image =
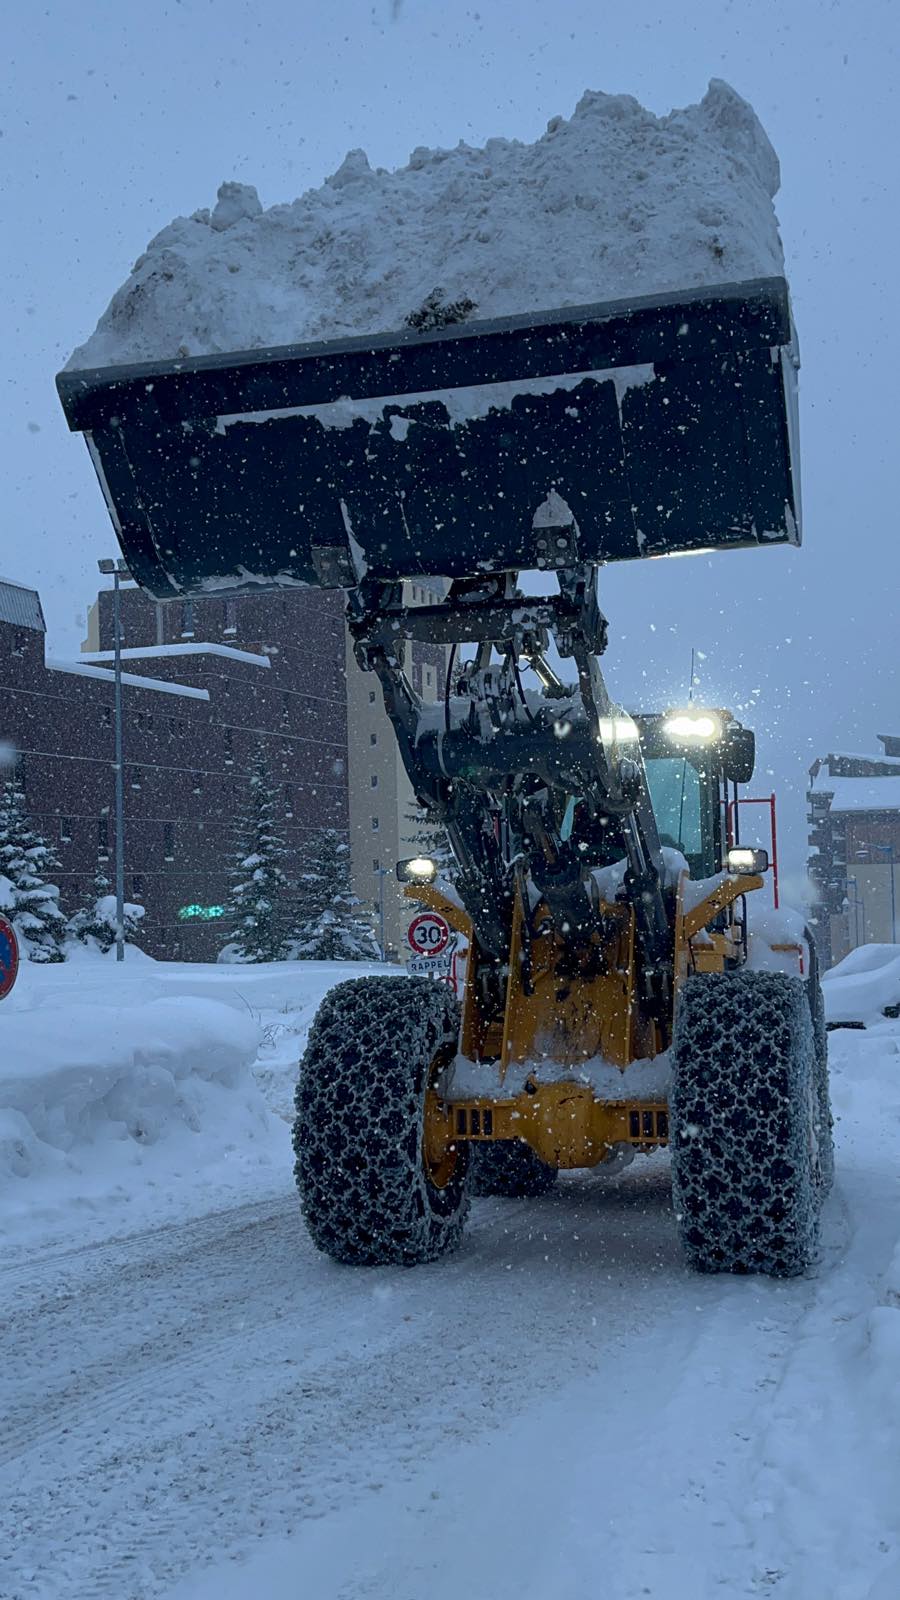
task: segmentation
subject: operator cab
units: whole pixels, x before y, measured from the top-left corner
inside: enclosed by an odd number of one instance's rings
[[[735,721],[728,711],[693,708],[681,713],[636,714],[649,791],[662,846],[678,849],[687,861],[693,880],[709,878],[722,870],[726,852],[725,817],[730,785],[749,781],[753,773],[755,735]]]

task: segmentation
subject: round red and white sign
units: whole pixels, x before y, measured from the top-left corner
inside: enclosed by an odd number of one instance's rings
[[[0,999],[4,998],[11,990],[15,982],[19,965],[19,950],[15,932],[10,922],[4,917],[0,915]]]
[[[438,913],[429,911],[416,915],[410,923],[407,933],[407,941],[413,951],[420,956],[439,956],[445,951],[449,943],[451,930],[445,918]]]

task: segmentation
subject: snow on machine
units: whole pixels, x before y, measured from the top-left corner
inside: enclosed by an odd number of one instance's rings
[[[426,978],[371,977],[343,982],[325,998],[311,1031],[297,1092],[296,1169],[304,1216],[316,1245],[339,1261],[416,1263],[437,1258],[460,1240],[471,1192],[540,1193],[562,1169],[594,1167],[670,1146],[677,1226],[688,1261],[698,1269],[797,1274],[814,1258],[820,1206],[831,1176],[831,1130],[821,998],[811,943],[802,978],[748,963],[746,897],[762,885],[765,852],[725,847],[725,808],[753,773],[753,734],[727,712],[689,706],[666,716],[632,716],[611,701],[599,665],[608,633],[598,602],[598,569],[612,561],[800,541],[794,337],[785,280],[767,279],[483,321],[435,316],[404,332],[60,374],[58,386],[70,427],[85,434],[129,570],[156,599],[311,585],[343,588],[359,668],[376,675],[419,804],[447,831],[459,869],[453,891],[441,890],[426,862],[406,869],[411,892],[470,939],[462,1013],[445,985]],[[436,704],[424,704],[404,672],[404,643],[413,638],[448,648],[447,686]],[[407,607],[403,579],[447,579],[441,603]],[[521,592],[523,571],[545,575],[544,595]]]

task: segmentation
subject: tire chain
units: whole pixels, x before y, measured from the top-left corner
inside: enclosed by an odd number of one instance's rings
[[[413,1264],[432,1260],[457,1246],[469,1208],[466,1147],[458,1151],[457,1166],[445,1188],[437,1189],[429,1180],[424,1164],[422,1137],[425,1093],[435,1057],[454,1048],[458,1033],[458,1004],[446,986],[428,978],[370,977],[341,983],[324,998],[311,1028],[298,1082],[294,1131],[295,1173],[304,1217],[315,1245],[338,1261],[357,1264]]]
[[[819,1212],[826,1185],[816,1157],[820,1070],[806,986],[801,978],[756,971],[696,976],[687,980],[681,993],[672,1049],[673,1079],[671,1098],[673,1197],[680,1235],[689,1263],[699,1270],[795,1275],[808,1267],[816,1248]]]

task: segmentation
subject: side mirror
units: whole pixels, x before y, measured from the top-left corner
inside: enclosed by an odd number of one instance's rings
[[[437,875],[437,866],[434,860],[424,857],[416,857],[398,861],[396,865],[396,876],[399,882],[403,883],[423,885],[432,883]]]
[[[763,874],[769,869],[769,858],[767,850],[760,848],[753,848],[737,846],[729,849],[727,857],[727,867],[730,872],[746,875]]]
[[[723,775],[727,781],[743,784],[751,781],[755,765],[755,735],[752,729],[732,725],[728,730],[723,746]]]

